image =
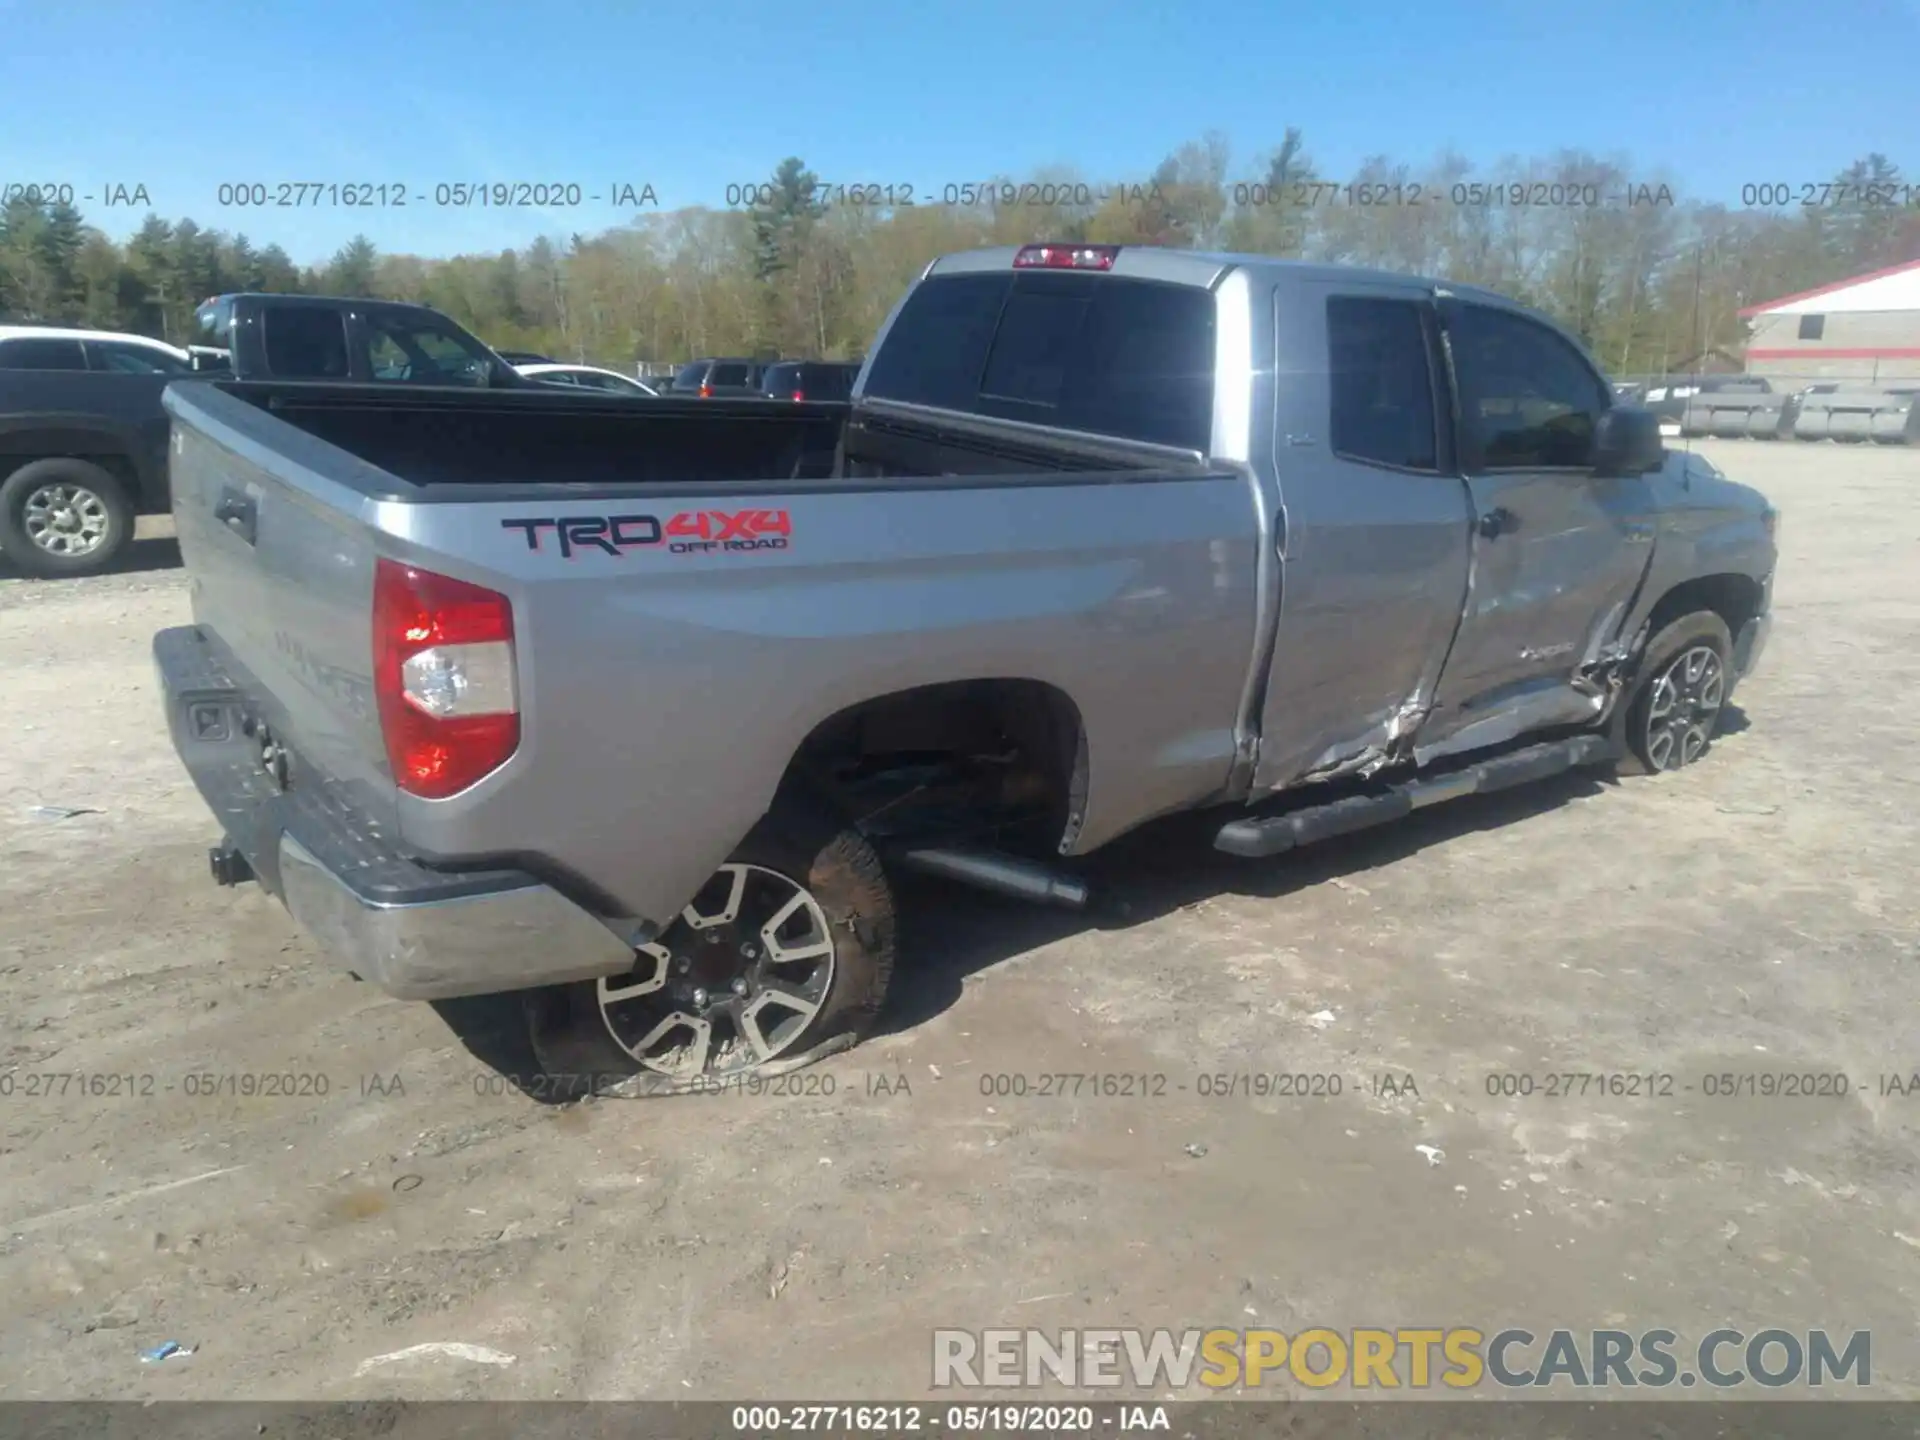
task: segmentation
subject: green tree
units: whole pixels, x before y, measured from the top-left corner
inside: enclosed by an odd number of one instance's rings
[[[327,292],[343,296],[376,298],[377,294],[378,253],[371,240],[364,235],[356,235],[330,259],[323,271],[323,285]]]

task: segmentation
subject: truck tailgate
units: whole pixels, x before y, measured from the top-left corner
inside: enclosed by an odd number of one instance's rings
[[[349,790],[374,819],[392,826],[397,819],[374,696],[370,598],[376,549],[371,499],[332,478],[354,458],[200,384],[170,387],[164,402],[174,421],[171,439],[172,504],[178,540],[189,577],[193,617],[229,669],[248,678],[263,718],[301,760]],[[255,420],[270,425],[271,449],[252,433]]]

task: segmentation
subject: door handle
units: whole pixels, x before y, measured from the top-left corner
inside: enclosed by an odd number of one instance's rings
[[[256,506],[253,499],[237,491],[229,490],[223,492],[214,509],[215,519],[250,545],[256,544]]]
[[[1476,523],[1477,533],[1486,538],[1495,538],[1502,534],[1517,530],[1519,526],[1518,516],[1505,506],[1497,506],[1480,515]]]

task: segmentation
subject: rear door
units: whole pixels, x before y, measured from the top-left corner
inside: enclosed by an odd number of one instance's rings
[[[1277,370],[1274,452],[1285,520],[1281,612],[1263,717],[1256,785],[1265,788],[1348,772],[1382,759],[1430,700],[1466,594],[1470,546],[1467,493],[1456,468],[1434,307],[1425,286],[1291,280],[1276,292]]]
[[[1457,389],[1461,458],[1473,509],[1473,575],[1471,589],[1440,684],[1431,730],[1435,738],[1470,726],[1506,729],[1500,717],[1521,717],[1523,729],[1578,718],[1586,703],[1570,685],[1576,669],[1617,632],[1650,559],[1654,532],[1650,486],[1646,478],[1595,477],[1589,456],[1597,419],[1611,404],[1611,390],[1585,355],[1552,328],[1520,312],[1493,305],[1444,300],[1441,307]]]

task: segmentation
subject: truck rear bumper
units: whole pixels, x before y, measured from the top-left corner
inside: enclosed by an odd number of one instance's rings
[[[632,946],[594,915],[533,875],[513,867],[454,871],[427,866],[403,854],[347,787],[298,768],[285,788],[262,762],[257,713],[244,679],[195,626],[156,633],[153,649],[174,746],[232,847],[336,964],[399,999],[439,999],[512,990],[622,973],[632,966]]]

